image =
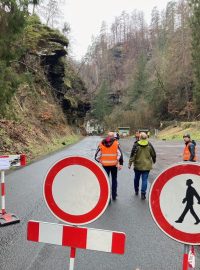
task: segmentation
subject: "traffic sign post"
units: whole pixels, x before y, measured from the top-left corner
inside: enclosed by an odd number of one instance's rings
[[[74,265],[76,253],[76,249],[72,247],[71,246],[70,253],[70,263],[69,270],[73,270],[74,269]]]
[[[69,270],[73,270],[77,248],[107,252],[118,254],[124,254],[125,248],[125,234],[121,232],[109,231],[80,227],[77,226],[90,223],[97,219],[103,214],[107,207],[110,199],[110,186],[108,177],[106,173],[99,164],[87,158],[78,156],[67,157],[56,162],[49,170],[46,175],[43,187],[43,195],[48,208],[55,217],[70,225],[55,224],[37,221],[29,221],[27,231],[27,240],[32,241],[67,246],[71,248],[70,253],[70,261]]]
[[[184,245],[183,263],[183,270],[188,270],[189,264],[189,250],[190,246],[185,244]]]
[[[184,245],[184,249],[183,262],[183,270],[194,269],[195,269],[195,251],[194,246]]]
[[[194,246],[191,246],[189,252],[188,257],[189,265],[189,269],[195,269],[195,251]]]
[[[5,187],[5,170],[9,170],[12,167],[26,166],[26,157],[23,153],[22,155],[14,155],[0,156],[0,164],[1,192],[1,202],[0,221],[0,226],[3,226],[12,224],[20,222],[19,218],[14,214],[6,212],[5,201],[6,192]]]
[[[183,260],[183,270],[188,269],[189,265],[188,259],[189,247],[191,245],[200,245],[200,173],[200,164],[194,163],[179,163],[163,171],[155,180],[151,187],[149,197],[149,203],[151,214],[155,222],[162,231],[171,238],[185,245]]]

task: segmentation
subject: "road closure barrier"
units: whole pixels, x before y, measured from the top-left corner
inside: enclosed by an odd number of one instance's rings
[[[1,192],[1,202],[0,221],[0,226],[4,226],[20,222],[19,218],[14,214],[6,212],[5,201],[6,196],[5,179],[5,171],[11,169],[12,167],[16,167],[25,166],[26,164],[26,156],[23,154],[19,155],[6,155],[0,156],[0,172]]]
[[[74,266],[77,248],[82,249],[93,250],[122,255],[125,251],[126,234],[122,232],[111,231],[82,227],[78,227],[81,225],[91,223],[100,217],[105,211],[108,205],[110,198],[110,188],[108,176],[101,166],[97,163],[87,158],[79,156],[71,156],[57,161],[48,171],[44,181],[43,189],[43,193],[46,204],[52,214],[61,221],[70,224],[68,225],[29,220],[27,228],[27,240],[31,241],[70,247],[70,257],[69,270],[73,270]]]
[[[112,231],[104,230],[82,227],[78,227],[52,223],[36,221],[29,221],[28,223],[27,236],[27,240],[31,241],[57,245],[77,248],[91,250],[106,252],[120,255],[124,254],[125,250],[125,240],[126,238],[125,233],[121,232]]]

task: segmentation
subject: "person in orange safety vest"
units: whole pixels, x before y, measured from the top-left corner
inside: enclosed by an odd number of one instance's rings
[[[183,153],[183,161],[190,161],[194,162],[197,161],[196,148],[196,142],[193,140],[191,140],[190,134],[184,134],[183,137],[185,143],[185,147]]]
[[[118,170],[121,170],[123,165],[123,155],[118,141],[114,138],[114,134],[113,132],[109,132],[107,137],[101,141],[99,145],[95,154],[95,159],[96,161],[101,163],[106,172],[108,176],[109,177],[111,173],[112,181],[112,199],[116,201],[117,193],[117,176]]]

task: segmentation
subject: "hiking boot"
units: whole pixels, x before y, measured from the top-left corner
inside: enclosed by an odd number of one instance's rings
[[[141,193],[141,199],[144,200],[146,199],[146,197],[145,193]]]

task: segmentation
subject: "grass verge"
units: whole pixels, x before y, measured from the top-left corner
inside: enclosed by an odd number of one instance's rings
[[[54,152],[62,149],[77,142],[82,138],[81,135],[74,135],[76,134],[68,136],[53,138],[51,142],[48,142],[50,143],[39,145],[41,146],[30,145],[29,150],[31,153],[31,159],[28,159],[28,163],[36,160],[46,155],[50,154]]]
[[[158,139],[171,140],[176,140],[178,141],[183,139],[183,134],[188,133],[190,134],[192,139],[196,140],[200,140],[200,122],[180,122],[177,127],[170,126],[166,128],[159,132],[158,137]]]

